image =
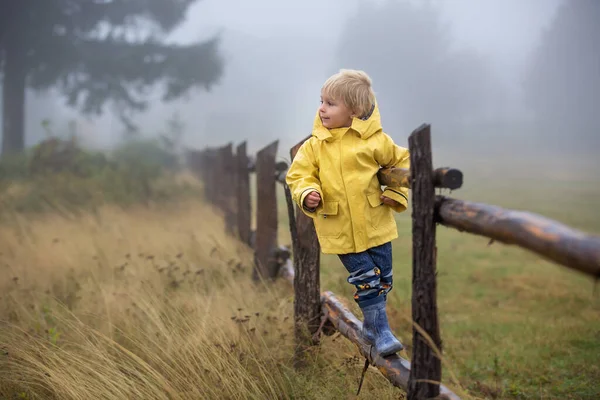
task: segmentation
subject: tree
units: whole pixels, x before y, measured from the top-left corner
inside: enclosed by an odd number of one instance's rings
[[[524,83],[524,87],[527,101],[534,113],[539,137],[547,143],[555,142],[562,150],[569,149],[578,152],[588,150],[597,151],[600,140],[600,122],[598,122],[598,106],[600,102],[600,58],[599,53],[600,23],[600,3],[596,0],[579,0],[577,1],[564,1],[558,9],[554,19],[542,36],[538,46],[532,55]]]
[[[488,60],[480,54],[470,49],[453,49],[451,33],[442,20],[439,12],[431,2],[388,1],[377,6],[364,3],[356,15],[345,24],[337,53],[337,67],[363,69],[372,77],[385,125],[389,131],[409,133],[422,123],[427,122],[440,127],[436,132],[443,132],[445,137],[451,137],[451,131],[458,132],[473,121],[490,116],[501,93],[501,88]]]
[[[147,103],[144,98],[150,88],[160,83],[164,84],[163,101],[176,99],[188,93],[192,88],[200,86],[207,90],[220,79],[223,67],[218,51],[218,37],[187,45],[168,44],[166,38],[184,19],[188,9],[196,0],[0,0],[0,73],[3,78],[3,133],[2,154],[23,150],[24,145],[25,91],[27,87],[38,90],[56,87],[66,96],[68,105],[79,109],[86,114],[101,114],[107,102],[112,104],[126,123],[130,112],[145,110]]]

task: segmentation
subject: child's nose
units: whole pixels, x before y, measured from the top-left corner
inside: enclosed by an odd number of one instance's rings
[[[320,105],[319,110],[321,112],[325,112],[325,105],[324,103]]]

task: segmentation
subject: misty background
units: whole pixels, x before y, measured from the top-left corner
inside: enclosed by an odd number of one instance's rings
[[[279,138],[281,155],[287,156],[289,147],[310,133],[319,100],[320,88],[325,79],[342,68],[361,68],[371,75],[381,109],[384,129],[401,145],[406,146],[409,133],[423,122],[431,123],[435,148],[467,154],[472,150],[497,155],[533,154],[543,157],[559,154],[594,160],[600,143],[600,122],[597,115],[600,106],[600,1],[592,0],[342,0],[287,2],[272,0],[203,0],[192,3],[182,24],[168,34],[166,41],[183,45],[218,37],[217,50],[223,60],[223,73],[209,91],[201,86],[170,102],[163,102],[159,88],[148,91],[144,96],[149,108],[130,114],[140,135],[153,136],[166,129],[170,119],[181,122],[184,144],[195,149],[246,140],[251,153]],[[125,127],[110,102],[102,106],[102,115],[86,115],[68,105],[60,90],[49,86],[43,90],[28,89],[25,104],[25,145],[30,146],[45,138],[49,130],[61,137],[75,131],[83,144],[104,149],[124,137]]]

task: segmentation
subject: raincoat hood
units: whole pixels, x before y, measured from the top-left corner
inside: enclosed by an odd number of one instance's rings
[[[345,132],[351,129],[358,133],[362,139],[367,139],[376,133],[382,131],[381,118],[377,102],[375,102],[369,115],[362,119],[354,117],[351,126],[347,128],[333,128],[336,130],[343,130]],[[334,135],[330,132],[333,131],[323,126],[318,109],[314,121],[312,135],[321,140],[330,141],[334,141]]]
[[[408,149],[396,145],[390,136],[383,132],[378,108],[376,102],[370,114],[365,119],[353,118],[351,127],[330,129],[323,126],[318,111],[315,119],[312,134],[299,148],[286,175],[286,182],[292,194],[292,198],[304,213],[313,220],[322,253],[335,254],[356,253],[388,242],[398,237],[396,222],[393,213],[406,211],[408,203],[408,188],[402,187],[388,186],[383,190],[376,175],[381,167],[409,168],[410,164]],[[315,208],[306,208],[305,199],[311,192],[317,192],[320,196],[321,200]],[[383,202],[382,196],[398,201],[398,205],[388,206]]]

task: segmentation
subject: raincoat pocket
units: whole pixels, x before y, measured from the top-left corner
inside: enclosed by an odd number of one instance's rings
[[[371,226],[376,229],[388,228],[391,222],[396,220],[393,219],[393,215],[391,215],[392,209],[391,211],[390,207],[385,206],[381,198],[382,192],[376,192],[367,194],[368,203],[370,207],[369,208],[369,221]]]
[[[323,201],[323,207],[318,212],[318,218],[315,219],[315,228],[319,236],[328,237],[339,237],[342,230],[342,223],[338,214],[339,210],[339,201]]]

